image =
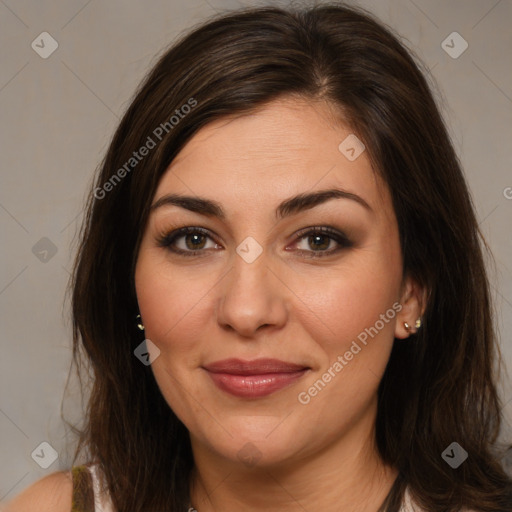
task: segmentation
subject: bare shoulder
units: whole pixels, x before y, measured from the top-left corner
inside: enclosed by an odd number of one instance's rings
[[[0,512],[31,512],[35,510],[42,512],[70,512],[72,507],[72,500],[73,484],[71,471],[59,471],[46,476],[35,482],[10,501],[0,507]]]

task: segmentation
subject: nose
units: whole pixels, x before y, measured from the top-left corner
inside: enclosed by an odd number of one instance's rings
[[[283,283],[276,273],[268,265],[268,261],[264,252],[254,261],[249,263],[237,255],[232,270],[228,272],[219,291],[220,295],[217,311],[217,320],[223,329],[232,330],[245,338],[250,338],[255,336],[258,330],[280,329],[285,325],[288,315],[290,291]]]

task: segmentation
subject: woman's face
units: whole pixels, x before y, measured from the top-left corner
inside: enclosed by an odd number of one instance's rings
[[[388,190],[372,170],[366,150],[358,146],[349,128],[334,124],[327,105],[290,99],[272,102],[255,113],[230,120],[222,119],[202,128],[182,150],[162,178],[157,189],[136,265],[136,290],[146,336],[160,351],[152,350],[154,375],[165,400],[190,431],[194,450],[251,465],[285,463],[308,457],[335,443],[367,437],[375,422],[377,389],[387,363],[395,337],[407,337],[402,321],[413,324],[418,315],[409,281],[402,283],[402,263],[397,224]],[[345,191],[348,195],[316,193],[330,190]],[[191,232],[173,236],[178,229],[189,227]]]

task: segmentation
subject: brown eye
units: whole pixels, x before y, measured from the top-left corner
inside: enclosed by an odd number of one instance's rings
[[[188,234],[184,235],[185,243],[187,247],[188,248],[192,250],[198,249],[202,249],[204,247],[205,243],[205,235],[201,234],[197,234],[193,233],[195,234]],[[203,243],[201,243],[201,238],[202,240]]]
[[[160,247],[166,248],[171,252],[187,256],[194,256],[200,253],[205,253],[207,248],[212,248],[216,249],[220,247],[217,243],[214,242],[208,230],[197,227],[185,227],[171,232],[158,238],[157,242]],[[212,240],[213,244],[213,247],[206,247],[208,239]]]
[[[307,240],[308,244],[316,249],[324,250],[328,249],[330,243],[333,239],[326,235],[320,234],[316,234],[308,237]]]
[[[324,227],[307,228],[298,234],[298,240],[300,241],[304,240],[309,248],[297,249],[299,253],[312,258],[327,256],[338,252],[345,248],[351,247],[354,244],[342,233],[328,227],[322,226]],[[328,248],[334,244],[335,248]]]

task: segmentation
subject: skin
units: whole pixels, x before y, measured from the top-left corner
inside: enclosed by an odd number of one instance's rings
[[[201,512],[247,510],[309,510],[377,511],[398,473],[380,460],[373,440],[378,388],[395,339],[410,336],[402,322],[412,325],[421,314],[423,290],[411,279],[403,277],[398,228],[388,189],[372,169],[367,151],[351,162],[337,148],[351,131],[327,104],[289,97],[269,104],[250,115],[219,120],[202,128],[185,146],[160,181],[152,204],[169,193],[192,195],[217,201],[225,212],[225,220],[168,205],[153,210],[146,226],[136,266],[136,290],[146,336],[161,350],[151,366],[163,396],[190,432],[195,464],[191,488],[192,504]],[[202,365],[231,357],[246,359],[269,357],[305,365],[311,369],[293,384],[266,397],[253,399],[234,397],[217,388]],[[373,325],[395,303],[401,303],[402,308],[307,405],[298,402],[298,393],[306,391],[347,351],[363,330]],[[334,199],[277,221],[273,213],[278,204],[292,195],[339,187],[360,196],[370,205],[372,212],[351,199]],[[306,257],[321,250],[297,231],[314,226],[330,226],[347,235],[354,245],[345,248],[324,234],[318,244],[326,250],[341,247],[340,251],[318,258]],[[173,244],[184,251],[201,250],[199,256],[181,256],[158,244],[158,236],[185,226],[203,227],[211,232],[211,237],[182,236]],[[254,262],[248,264],[235,250],[250,235],[264,250]],[[241,461],[238,455],[243,448],[253,459],[252,463]]]
[[[7,503],[0,502],[0,512],[32,512],[36,510],[39,512],[68,512],[71,510],[73,486],[71,471],[64,472],[60,471],[46,476],[35,482]]]
[[[350,162],[337,148],[351,132],[327,104],[289,98],[273,102],[251,115],[216,121],[202,128],[181,151],[159,183],[153,203],[169,193],[193,195],[218,201],[226,213],[224,220],[168,205],[154,210],[146,226],[136,265],[136,290],[146,335],[161,350],[151,366],[164,398],[189,430],[196,465],[190,487],[192,502],[199,512],[341,510],[345,512],[376,511],[389,491],[398,473],[381,462],[374,443],[377,391],[395,338],[408,338],[403,322],[412,326],[423,311],[425,293],[412,279],[403,277],[398,228],[387,186],[373,172],[366,152]],[[305,365],[311,369],[294,384],[263,398],[247,399],[230,396],[216,387],[202,365],[230,357],[251,360],[265,356]],[[66,512],[70,509],[72,487],[69,473],[57,472],[35,483],[7,505],[9,512],[32,510]],[[304,406],[297,397],[317,382],[350,347],[359,334],[372,325],[398,301],[402,308],[337,374]],[[370,205],[372,213],[353,200],[334,199],[278,221],[273,212],[280,202],[294,195],[332,188],[342,188],[363,198]],[[200,256],[179,256],[156,242],[160,235],[185,226],[203,227],[211,231],[211,238],[180,237],[174,244],[184,250],[201,249]],[[321,250],[298,230],[327,225],[346,234],[353,244],[346,248],[327,236],[320,238],[319,248],[342,250],[320,258],[306,257]],[[264,251],[250,264],[235,251],[247,236],[253,237]],[[238,458],[241,452],[253,457],[252,464]]]

